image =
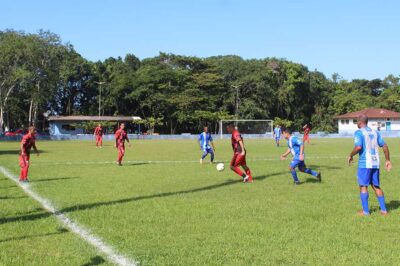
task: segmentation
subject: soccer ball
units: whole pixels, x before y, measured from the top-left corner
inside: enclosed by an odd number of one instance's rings
[[[221,171],[220,172],[224,170],[225,167],[223,163],[218,163],[216,166],[217,171]]]

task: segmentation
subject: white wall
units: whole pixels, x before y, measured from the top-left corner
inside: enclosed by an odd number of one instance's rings
[[[380,131],[400,131],[400,120],[398,119],[370,119],[368,123],[369,127],[375,130],[378,130],[379,125],[380,127]],[[353,133],[358,129],[356,119],[339,119],[338,121],[338,125],[339,133]],[[391,124],[390,129],[386,126],[386,122],[390,122]]]

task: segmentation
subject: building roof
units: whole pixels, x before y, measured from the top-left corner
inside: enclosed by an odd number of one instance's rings
[[[51,121],[102,121],[121,122],[125,122],[132,121],[141,120],[141,118],[137,116],[49,116],[48,120]]]
[[[377,118],[381,119],[394,118],[400,119],[400,113],[380,108],[369,108],[358,111],[336,116],[335,119],[356,119],[361,115],[365,115],[369,117],[367,118]]]

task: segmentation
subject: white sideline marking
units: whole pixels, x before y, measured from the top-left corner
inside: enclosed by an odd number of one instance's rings
[[[4,174],[8,178],[13,181],[24,190],[25,193],[38,202],[49,212],[55,216],[61,223],[71,231],[79,236],[91,245],[98,249],[101,253],[105,254],[110,261],[118,265],[125,266],[131,266],[138,265],[139,262],[133,261],[122,255],[113,250],[113,248],[108,245],[102,240],[98,237],[90,233],[89,231],[70,219],[56,208],[53,205],[48,199],[43,198],[33,191],[30,187],[29,183],[23,183],[19,182],[18,178],[5,168],[0,165],[0,172]]]

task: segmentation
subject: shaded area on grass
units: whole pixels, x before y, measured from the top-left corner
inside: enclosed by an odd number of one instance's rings
[[[169,197],[177,195],[187,194],[201,192],[216,189],[227,186],[235,184],[240,184],[242,183],[240,179],[236,179],[234,180],[230,179],[222,183],[191,189],[172,192],[167,192],[144,196],[139,196],[126,198],[117,200],[98,202],[87,204],[81,204],[61,209],[57,214],[66,213],[83,210],[90,209],[102,206],[106,206],[110,205],[127,203],[131,202],[144,200],[156,198]],[[46,218],[52,215],[52,213],[46,212],[41,213],[33,214],[11,217],[0,218],[0,224],[3,224],[18,221],[31,221],[39,219]],[[263,180],[267,178],[283,174],[283,172],[277,172],[270,174],[253,177],[253,180]],[[242,184],[245,185],[251,185],[249,184]]]
[[[0,243],[11,241],[25,240],[26,239],[38,238],[50,236],[62,234],[69,232],[67,229],[61,228],[57,230],[57,232],[43,234],[29,235],[18,237],[14,237],[2,239],[0,239]]]
[[[16,154],[14,155],[19,155],[20,151],[19,149],[14,149],[12,150],[0,150],[0,155],[11,155]],[[48,153],[48,151],[39,150],[39,153]],[[37,154],[34,152],[35,151],[31,152],[31,156]]]
[[[307,168],[315,169],[319,169],[334,170],[339,170],[344,168],[345,167],[341,167],[329,165],[330,166],[326,165],[308,165],[307,163]]]
[[[90,258],[90,262],[83,264],[81,265],[84,266],[91,266],[98,265],[102,264],[106,262],[103,258],[99,256],[95,256],[95,257]]]
[[[395,210],[400,208],[400,201],[398,200],[394,200],[390,201],[388,204],[387,202],[387,207],[388,211],[390,211]]]
[[[0,196],[0,200],[15,199],[27,198],[27,196],[4,196],[6,197]]]
[[[28,182],[32,183],[43,182],[55,181],[62,180],[75,179],[79,179],[79,177],[59,177],[55,178],[47,178],[41,179],[31,180]]]

